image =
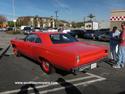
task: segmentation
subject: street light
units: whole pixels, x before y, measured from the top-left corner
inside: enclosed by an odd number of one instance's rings
[[[13,12],[13,17],[14,27],[15,32],[16,30],[16,26],[15,13],[15,0],[12,0],[12,4]]]
[[[55,13],[56,18],[55,23],[55,28],[59,27],[58,26],[58,10],[56,10]]]

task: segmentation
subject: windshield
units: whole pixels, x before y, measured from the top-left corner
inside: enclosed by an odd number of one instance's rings
[[[50,38],[53,44],[67,43],[77,42],[78,40],[71,36],[67,34],[52,34],[51,33]]]

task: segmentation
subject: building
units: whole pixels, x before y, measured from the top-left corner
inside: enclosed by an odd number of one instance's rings
[[[86,21],[85,24],[85,29],[88,30],[95,30],[99,29],[99,25],[98,22],[90,21]]]
[[[2,15],[0,15],[0,28],[4,28],[8,26],[7,21],[7,20],[6,16]]]
[[[46,17],[32,16],[21,16],[23,17],[18,17],[17,20],[17,24],[20,26],[24,25],[27,26],[40,27],[44,27],[42,28],[47,27],[54,27],[53,21],[54,22],[52,18],[50,17]]]
[[[61,20],[55,21],[57,20],[52,17],[46,17],[32,16],[21,16],[23,17],[18,17],[17,19],[17,23],[19,26],[23,26],[21,25],[26,26],[40,27],[44,28],[47,27],[55,28],[57,25],[59,28],[60,24],[62,26],[68,26],[69,23],[66,21]]]
[[[2,22],[4,23],[0,23],[0,28],[6,28],[8,26],[7,22]]]
[[[98,21],[99,23],[99,29],[111,28],[110,27],[110,21],[108,20],[102,20]]]
[[[110,19],[110,29],[111,29],[115,26],[117,26],[119,30],[120,28],[121,30],[121,23],[125,21],[125,9],[123,10],[112,10],[111,16]]]

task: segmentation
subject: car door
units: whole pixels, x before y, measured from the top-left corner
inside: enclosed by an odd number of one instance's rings
[[[25,38],[25,42],[23,46],[24,46],[24,50],[23,50],[25,55],[31,58],[33,58],[33,47],[35,44],[34,45],[35,38],[35,34],[30,34]]]
[[[42,51],[39,49],[42,49],[43,44],[42,46],[42,41],[40,37],[38,35],[34,35],[34,42],[30,43],[32,44],[31,50],[32,48],[32,55],[34,60],[37,60],[37,58],[39,55],[39,51]]]

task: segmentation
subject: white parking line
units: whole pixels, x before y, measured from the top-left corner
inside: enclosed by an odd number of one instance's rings
[[[100,78],[102,79],[97,79],[88,81],[75,84],[72,85],[76,86],[85,85],[93,83],[98,81],[102,81],[106,79],[104,78]],[[63,90],[63,89],[71,87],[71,86],[67,87],[61,87],[47,90],[45,90],[38,93],[42,94],[49,93],[61,90]],[[33,94],[35,93],[30,93]]]
[[[104,78],[100,76],[93,74],[89,73],[85,73],[88,75],[89,75],[89,76],[78,78],[67,80],[65,81],[68,82],[72,82],[79,81],[92,78],[96,78],[96,79],[83,82],[78,83],[76,84],[72,84],[75,86],[85,85],[93,83],[98,81],[102,81],[106,79],[107,78]],[[65,89],[65,87],[60,87],[58,88],[50,89],[39,92],[41,94],[45,94],[45,93],[57,91]],[[20,89],[15,89],[17,90],[13,90],[2,92],[0,92],[0,94],[9,94],[16,93],[20,92]],[[45,85],[37,86],[34,88],[39,89],[45,88],[50,86],[59,85],[58,82],[57,84]],[[33,90],[33,88],[28,88],[28,90]],[[34,94],[33,92],[32,94]]]
[[[14,55],[14,53],[7,53],[4,55]]]

